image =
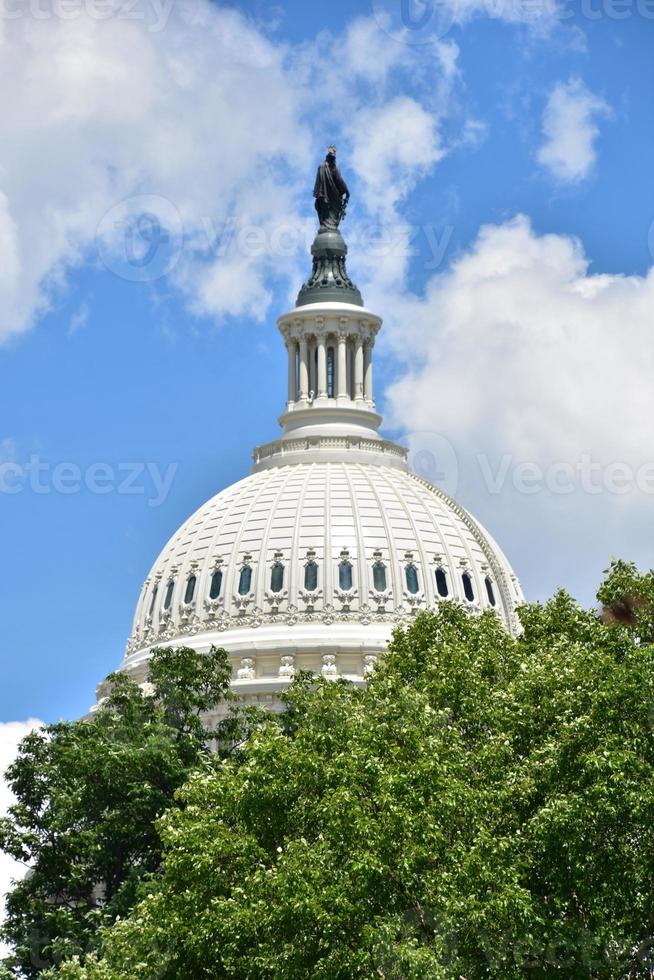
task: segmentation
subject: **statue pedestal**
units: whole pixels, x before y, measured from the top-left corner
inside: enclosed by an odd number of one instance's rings
[[[341,302],[361,307],[365,306],[361,294],[356,286],[349,277],[346,267],[347,245],[339,231],[328,231],[320,230],[314,241],[311,250],[313,258],[313,268],[311,276],[300,291],[297,301],[298,307],[314,303],[331,302]]]

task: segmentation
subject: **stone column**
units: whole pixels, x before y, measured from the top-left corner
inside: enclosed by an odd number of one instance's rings
[[[342,330],[338,335],[338,354],[337,377],[337,395],[338,399],[345,399],[348,397],[347,382],[347,334]]]
[[[319,398],[327,398],[327,365],[326,336],[323,334],[318,337],[317,345],[317,354],[318,358],[317,369],[317,394]]]
[[[372,341],[367,341],[364,347],[364,397],[368,402],[373,403],[373,378],[372,351],[373,345]]]
[[[364,371],[364,361],[363,342],[361,338],[357,336],[355,346],[354,375],[354,396],[356,400],[363,400]]]
[[[288,354],[288,400],[289,404],[295,402],[297,398],[297,344],[295,340],[289,339],[286,343]]]
[[[306,337],[302,336],[299,343],[300,358],[299,365],[299,399],[302,401],[307,401],[309,392],[308,351],[308,345]]]
[[[317,395],[316,360],[316,348],[315,337],[310,337],[308,345],[309,379],[309,392],[313,392],[314,399]]]

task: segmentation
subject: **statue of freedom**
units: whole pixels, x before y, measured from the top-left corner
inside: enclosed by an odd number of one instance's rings
[[[320,231],[336,231],[345,215],[350,196],[349,190],[341,174],[336,162],[336,147],[330,146],[327,152],[326,160],[319,166],[314,189],[315,205],[320,221]]]

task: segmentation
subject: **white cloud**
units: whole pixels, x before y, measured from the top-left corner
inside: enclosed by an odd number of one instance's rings
[[[527,218],[521,215],[505,225],[483,227],[472,250],[457,260],[449,272],[432,280],[424,300],[406,299],[394,312],[393,332],[398,352],[422,357],[425,363],[389,390],[395,417],[406,425],[406,405],[411,405],[411,427],[428,425],[434,418],[434,392],[438,391],[438,422],[453,435],[499,449],[508,448],[523,457],[570,457],[582,447],[593,448],[605,461],[625,455],[634,460],[649,452],[654,394],[649,378],[654,361],[650,339],[654,304],[654,269],[646,278],[590,274],[581,242],[562,235],[536,235]]]
[[[494,528],[519,568],[529,567],[533,586],[546,593],[561,583],[588,590],[591,562],[598,576],[613,551],[651,563],[651,546],[642,528],[649,525],[654,491],[651,421],[654,414],[652,315],[654,308],[654,268],[646,276],[592,275],[581,242],[562,235],[538,235],[523,215],[505,224],[483,227],[474,246],[445,273],[432,279],[424,297],[384,295],[388,341],[407,366],[407,373],[388,390],[387,422],[407,432],[435,432],[446,437],[456,450],[463,475],[459,490],[467,504]],[[524,490],[522,464],[537,465],[545,475],[536,491]],[[488,473],[497,474],[502,460],[509,460],[505,481],[494,490],[489,484]],[[546,555],[536,560],[534,547]],[[477,457],[486,458],[486,472]]]
[[[83,301],[75,312],[71,316],[68,327],[68,336],[70,337],[74,336],[77,332],[83,329],[87,326],[90,316],[90,307],[88,301]]]
[[[353,148],[352,165],[357,172],[365,177],[367,207],[374,212],[382,206],[391,209],[414,186],[418,179],[432,168],[444,155],[440,140],[436,118],[415,100],[406,96],[400,96],[380,108],[363,109],[357,116],[356,127],[352,132]]]
[[[454,25],[464,26],[476,17],[485,17],[514,25],[525,25],[533,36],[546,36],[561,22],[566,6],[556,0],[444,0],[438,3],[425,3],[413,0],[401,4],[395,0],[371,0],[375,18],[382,29],[390,36],[406,45],[417,47],[422,45],[427,46],[446,37]]]
[[[122,4],[116,0],[113,16],[100,20],[89,15],[92,5],[80,5],[73,19],[63,19],[41,3],[42,16],[7,19],[0,63],[0,126],[7,137],[0,162],[0,342],[30,327],[38,316],[52,307],[70,271],[93,256],[100,226],[100,255],[113,273],[149,283],[166,272],[196,314],[217,317],[243,315],[262,320],[268,311],[272,283],[281,276],[293,292],[306,269],[305,224],[312,211],[305,197],[318,151],[312,129],[320,119],[320,145],[344,132],[356,143],[352,170],[360,168],[373,195],[382,183],[380,152],[393,174],[396,201],[442,156],[437,126],[445,95],[456,81],[457,46],[450,42],[438,44],[421,69],[429,73],[430,105],[385,94],[392,72],[417,66],[416,52],[381,32],[373,18],[358,18],[339,35],[324,32],[314,41],[295,47],[271,42],[239,13],[202,0],[152,6],[148,20],[121,17]],[[144,210],[160,223],[155,235],[168,233],[170,213],[176,216],[172,266],[160,263],[166,252],[154,248],[155,260],[142,266],[132,261],[148,251],[148,236],[141,237],[140,215]],[[281,226],[296,233],[296,251],[277,252],[241,244],[249,229],[259,229],[268,246]],[[241,237],[223,250],[234,217]],[[332,73],[334,45],[339,49],[339,72]]]
[[[8,808],[15,799],[4,779],[4,775],[9,765],[14,761],[20,741],[32,731],[37,728],[42,727],[43,723],[35,719],[22,722],[10,722],[0,723],[0,815],[6,815]],[[24,867],[13,860],[5,854],[0,852],[0,916],[4,916],[4,897],[10,888],[12,879],[20,879],[25,872]],[[6,950],[0,943],[0,956],[5,954]]]
[[[464,23],[468,19],[476,15],[483,14],[490,18],[504,21],[511,24],[526,24],[537,30],[547,30],[559,22],[564,9],[561,3],[556,0],[451,0],[453,6],[457,13],[457,22]]]
[[[543,130],[544,142],[538,152],[538,161],[560,181],[570,183],[581,181],[590,175],[597,159],[596,143],[600,133],[598,119],[609,116],[611,109],[605,101],[591,92],[580,79],[572,79],[566,83],[558,83],[551,93],[543,116]]]
[[[260,185],[268,196],[258,204],[274,220],[296,205],[288,166],[302,174],[310,161],[309,130],[301,124],[303,93],[294,86],[284,47],[271,44],[238,14],[199,0],[190,5],[174,4],[164,30],[153,30],[151,24],[118,16],[99,22],[81,11],[75,20],[28,16],[6,21],[0,61],[0,127],[5,134],[0,165],[0,339],[28,328],[64,280],[66,271],[86,258],[104,214],[124,199],[143,193],[159,195],[173,204],[191,238],[201,227],[201,220],[209,215],[219,227],[242,201],[247,189]],[[221,314],[225,296],[209,292],[207,312]],[[213,276],[211,255],[204,261],[208,280]],[[248,265],[235,271],[243,278],[249,275]]]

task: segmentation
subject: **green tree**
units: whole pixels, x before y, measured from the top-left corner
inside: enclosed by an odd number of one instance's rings
[[[110,695],[93,716],[71,723],[58,723],[33,733],[24,740],[6,777],[18,801],[0,824],[0,847],[30,869],[26,878],[15,885],[7,900],[7,918],[1,936],[15,951],[4,963],[9,975],[35,977],[67,955],[92,949],[100,927],[129,912],[144,880],[161,866],[161,842],[154,823],[174,803],[175,793],[194,769],[206,763],[216,738],[224,756],[242,739],[245,719],[230,710],[217,731],[207,731],[202,716],[230,698],[229,683],[231,672],[226,653],[216,650],[204,657],[188,649],[154,651],[149,667],[149,688],[143,690],[122,672],[110,676]]]
[[[637,616],[626,625],[580,608],[566,593],[522,611],[523,634],[509,638],[494,615],[470,616],[452,603],[418,616],[411,628],[396,633],[387,656],[365,690],[301,677],[288,695],[288,712],[281,725],[273,719],[252,734],[240,766],[227,759],[216,770],[196,772],[181,792],[182,806],[168,812],[159,823],[166,854],[162,874],[132,913],[104,933],[100,952],[85,963],[65,963],[55,975],[72,980],[200,980],[204,978],[434,978],[632,978],[649,976],[653,931],[654,827],[654,671],[652,577],[639,578],[632,566],[616,564],[603,587],[600,600],[608,606],[636,599]]]

